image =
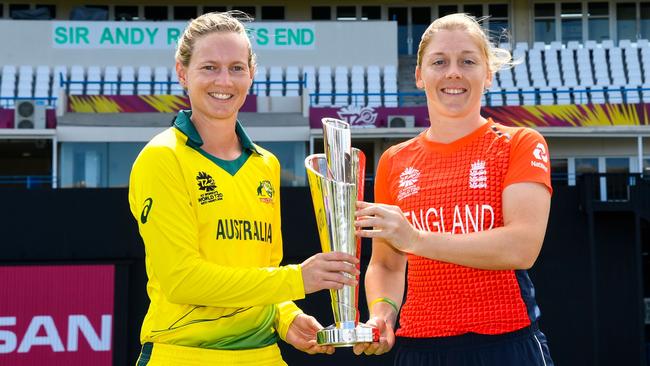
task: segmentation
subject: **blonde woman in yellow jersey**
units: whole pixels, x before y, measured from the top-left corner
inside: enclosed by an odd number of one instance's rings
[[[147,290],[151,302],[141,330],[142,351],[137,366],[252,365],[284,365],[277,343],[278,337],[307,353],[332,353],[335,349],[316,345],[315,334],[322,327],[314,318],[303,313],[292,301],[315,291],[351,285],[356,281],[343,274],[357,275],[356,258],[342,253],[317,254],[299,265],[279,266],[282,256],[279,189],[280,183],[280,166],[274,155],[251,142],[237,118],[253,80],[255,61],[243,24],[230,13],[209,13],[191,21],[180,40],[176,54],[176,69],[180,83],[187,91],[192,107],[191,111],[180,111],[172,127],[153,138],[141,152],[132,169],[129,193],[130,208],[137,221],[146,250]]]

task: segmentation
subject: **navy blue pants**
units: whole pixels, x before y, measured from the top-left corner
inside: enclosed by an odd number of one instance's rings
[[[546,336],[534,325],[510,333],[495,335],[484,335],[472,333],[457,336],[437,338],[412,338],[398,337],[395,361],[395,366],[554,366],[548,348]]]

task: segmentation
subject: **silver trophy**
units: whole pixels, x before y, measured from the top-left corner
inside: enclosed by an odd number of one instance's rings
[[[365,165],[365,156],[361,150],[351,147],[351,138],[350,127],[348,123],[337,119],[325,118],[321,120],[323,127],[324,154],[314,154],[307,157],[305,162],[321,245],[323,252],[339,251],[360,257],[361,241],[355,235],[355,218],[356,200],[363,200]],[[359,323],[358,298],[358,286],[345,286],[338,290],[330,290],[331,301],[334,319],[333,324],[317,333],[317,342],[321,345],[332,345],[336,347],[350,346],[362,342],[375,342],[379,340],[379,331],[375,328]]]

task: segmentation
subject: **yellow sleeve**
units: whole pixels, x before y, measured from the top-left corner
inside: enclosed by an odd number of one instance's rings
[[[276,319],[275,326],[281,339],[286,341],[286,336],[289,328],[296,316],[304,312],[292,301],[288,301],[277,304],[278,311],[278,315]]]
[[[131,176],[129,198],[132,212],[138,222],[140,233],[145,243],[146,259],[149,276],[157,279],[162,293],[170,303],[203,305],[223,307],[240,307],[273,304],[305,297],[301,273],[299,266],[292,266],[257,268],[226,267],[205,261],[200,254],[196,216],[192,205],[179,162],[171,148],[164,146],[147,146],[135,162]]]

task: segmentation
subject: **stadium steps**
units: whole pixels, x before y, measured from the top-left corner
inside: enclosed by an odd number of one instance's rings
[[[415,70],[417,63],[417,55],[404,55],[399,57],[398,76],[398,90],[405,93],[418,92],[420,91],[415,84]],[[404,96],[401,101],[401,105],[406,106],[411,106],[426,105],[426,97],[422,96]]]

